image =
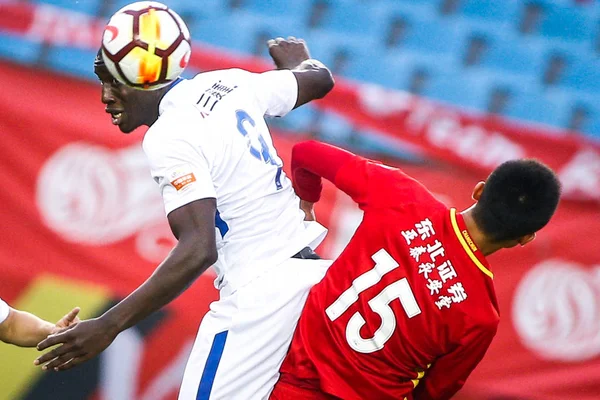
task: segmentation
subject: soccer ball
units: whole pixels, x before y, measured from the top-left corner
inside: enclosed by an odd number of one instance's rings
[[[143,90],[154,90],[168,85],[180,76],[189,62],[191,51],[191,46],[189,30],[181,18],[172,10],[163,4],[151,1],[141,1],[124,6],[112,16],[104,30],[102,41],[102,58],[112,76],[117,80],[131,87]]]

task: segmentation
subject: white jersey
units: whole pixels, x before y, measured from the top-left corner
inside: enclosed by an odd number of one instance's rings
[[[217,203],[216,230],[218,258],[215,268],[219,276],[216,281],[218,289],[227,284],[236,289],[262,273],[270,266],[279,264],[307,246],[314,249],[324,238],[327,230],[316,222],[306,223],[290,181],[282,171],[282,163],[274,147],[263,115],[282,116],[293,108],[297,100],[297,80],[290,70],[274,71],[258,74],[238,69],[230,69],[199,74],[191,80],[182,80],[170,89],[160,102],[158,119],[147,132],[143,141],[143,148],[150,162],[152,176],[159,185],[167,214],[179,207],[199,199],[216,198]]]
[[[0,301],[0,323],[4,322],[8,316],[9,314],[9,307],[1,298]]]

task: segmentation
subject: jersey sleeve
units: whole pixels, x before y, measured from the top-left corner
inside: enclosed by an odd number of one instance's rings
[[[260,108],[266,115],[273,116],[283,116],[293,109],[297,101],[298,91],[298,84],[295,75],[289,70],[275,70],[257,74],[252,74],[253,78],[254,90]]]
[[[176,124],[169,125],[171,129],[164,131],[160,125],[157,131],[147,132],[143,143],[143,147],[149,162],[153,179],[158,183],[163,200],[166,214],[191,202],[206,198],[216,198],[216,193],[210,171],[210,163],[202,149],[196,146],[186,139],[186,130],[195,123],[182,116]],[[171,134],[176,131],[176,135]]]
[[[311,202],[317,202],[320,198],[322,187],[322,177],[335,184],[338,171],[345,165],[358,157],[352,153],[331,145],[314,141],[306,141],[295,145],[292,150],[292,156],[291,165],[294,189],[299,197],[303,200]]]
[[[409,202],[418,202],[424,204],[432,203],[433,197],[424,186],[400,170],[359,156],[334,146],[314,141],[309,141],[295,145],[292,154],[292,175],[296,192],[301,199],[308,201],[315,202],[319,200],[321,191],[321,177],[331,181],[339,189],[345,192],[363,209],[368,206],[383,206]]]
[[[4,322],[8,316],[10,311],[10,309],[8,305],[1,299],[0,300],[0,323]]]
[[[413,392],[413,400],[439,400],[450,399],[465,383],[469,375],[482,359],[496,333],[497,324],[475,326],[464,334],[457,348],[436,360],[431,367],[427,370],[424,378],[421,383],[417,386]]]

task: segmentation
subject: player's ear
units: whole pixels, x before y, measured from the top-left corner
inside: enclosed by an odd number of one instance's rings
[[[533,233],[524,236],[517,240],[521,246],[523,246],[532,241],[535,239],[536,235],[537,234]]]
[[[481,197],[485,184],[485,182],[483,181],[481,181],[477,183],[473,190],[472,197],[473,200],[478,201]]]

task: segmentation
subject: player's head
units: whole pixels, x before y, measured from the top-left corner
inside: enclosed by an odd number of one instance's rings
[[[558,178],[552,170],[534,159],[508,161],[502,164],[493,171],[485,183],[481,182],[475,187],[473,198],[478,201],[473,210],[473,218],[478,227],[486,236],[490,242],[501,244],[501,247],[512,247],[518,244],[524,245],[535,238],[535,233],[547,224],[556,210],[560,196],[560,184]]]
[[[150,91],[137,90],[119,82],[111,75],[104,62],[100,50],[97,54],[94,61],[94,71],[102,83],[102,101],[106,106],[106,112],[111,114],[113,124],[118,125],[120,130],[124,133],[129,133],[143,125],[150,125],[155,122],[158,117],[158,105],[167,88]]]

